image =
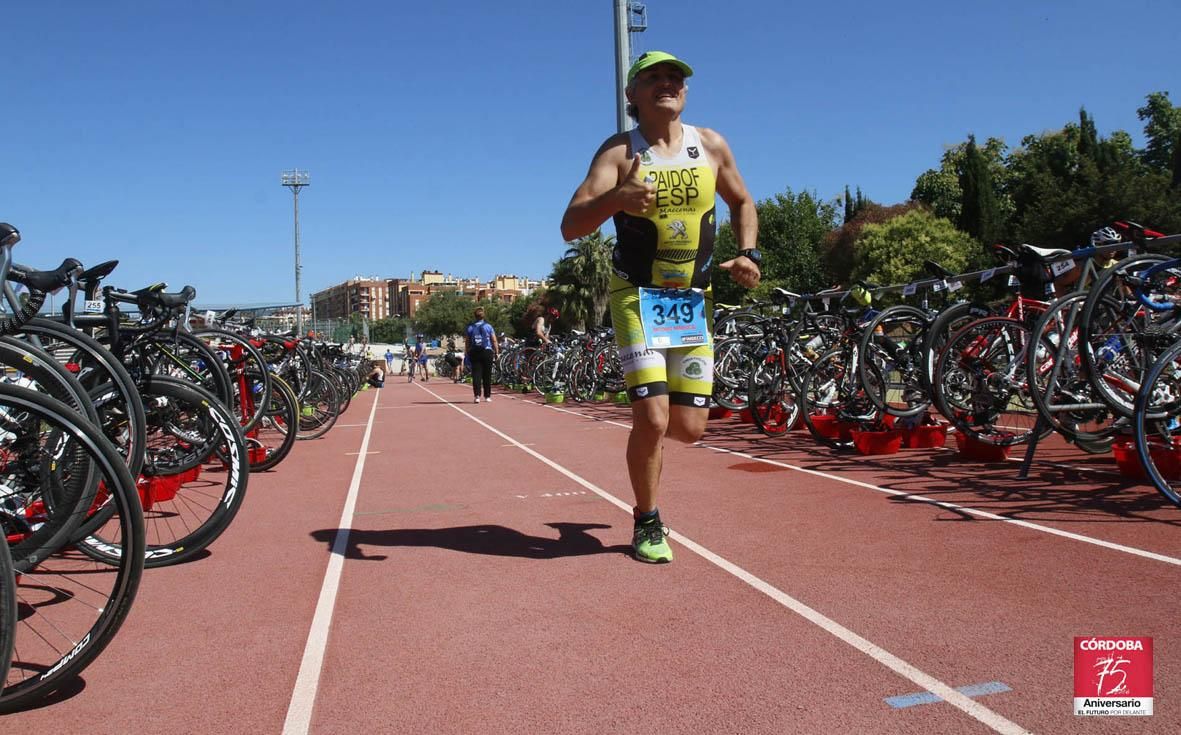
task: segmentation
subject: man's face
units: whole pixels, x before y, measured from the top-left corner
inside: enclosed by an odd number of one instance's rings
[[[643,70],[636,75],[627,91],[628,100],[641,109],[659,109],[675,113],[683,110],[686,89],[684,75],[680,68],[670,63],[661,63]]]

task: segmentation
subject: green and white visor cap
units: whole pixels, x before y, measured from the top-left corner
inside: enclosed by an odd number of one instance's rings
[[[638,73],[652,66],[663,63],[670,63],[680,68],[686,78],[692,76],[693,70],[687,63],[666,52],[660,51],[649,51],[639,56],[629,70],[627,78],[629,86]]]

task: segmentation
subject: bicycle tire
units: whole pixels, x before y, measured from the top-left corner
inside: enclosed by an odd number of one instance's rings
[[[934,404],[941,414],[961,432],[983,443],[999,446],[1007,446],[1024,443],[1032,437],[1036,424],[1036,413],[1027,385],[1025,351],[1031,343],[1030,330],[1022,321],[1006,317],[988,317],[973,321],[959,330],[946,344],[937,361],[934,376]],[[1014,399],[1020,404],[1014,407]]]
[[[339,416],[339,398],[334,384],[319,370],[312,370],[308,385],[308,389],[300,400],[301,404],[297,438],[301,440],[315,439],[325,434],[336,422]]]
[[[1032,329],[1033,349],[1027,351],[1026,373],[1030,378],[1031,398],[1043,422],[1088,453],[1101,453],[1109,447],[1118,429],[1111,421],[1119,416],[1094,394],[1094,387],[1084,373],[1085,368],[1078,353],[1079,318],[1083,304],[1088,297],[1087,292],[1077,292],[1053,301],[1039,317]],[[1061,406],[1094,404],[1092,408],[1063,411]]]
[[[105,437],[66,406],[33,390],[0,384],[0,407],[6,412],[24,412],[36,417],[40,426],[52,426],[86,451],[89,461],[97,466],[113,508],[108,520],[114,564],[109,566],[86,558],[67,550],[52,554],[23,572],[15,589],[19,608],[14,659],[0,690],[0,713],[9,713],[34,703],[75,678],[109,643],[125,619],[137,591],[144,564],[143,545],[143,523],[134,483],[120,455]]]
[[[22,326],[19,336],[55,356],[60,361],[77,366],[77,379],[94,397],[96,386],[106,386],[114,395],[108,395],[103,391],[105,412],[100,412],[100,425],[105,435],[115,444],[134,478],[141,472],[144,457],[146,421],[142,401],[134,381],[125,367],[103,344],[89,335],[58,322],[42,318],[34,318]]]
[[[249,470],[245,442],[234,414],[210,393],[185,380],[163,376],[149,376],[140,387],[149,405],[149,449],[139,493],[144,500],[145,566],[152,568],[182,563],[202,552],[226,530],[242,505],[247,490]],[[81,552],[103,561],[112,562],[101,532],[105,507],[83,525],[78,545]]]
[[[1119,415],[1126,418],[1133,418],[1136,392],[1153,360],[1143,353],[1144,346],[1137,337],[1143,334],[1146,326],[1151,323],[1151,315],[1137,316],[1139,304],[1130,304],[1134,313],[1126,318],[1125,323],[1133,339],[1124,338],[1112,359],[1100,359],[1096,347],[1119,335],[1100,329],[1107,329],[1111,319],[1125,319],[1121,314],[1123,303],[1127,301],[1120,293],[1122,275],[1133,269],[1144,268],[1173,259],[1161,253],[1145,253],[1122,259],[1099,274],[1092,285],[1080,316],[1079,347],[1086,373],[1096,393]],[[1126,378],[1133,384],[1125,385],[1124,374],[1131,374]]]
[[[17,624],[16,579],[12,558],[6,541],[0,544],[0,685],[6,681],[13,653],[15,640],[15,629]]]
[[[923,346],[927,341],[926,333],[931,324],[929,316],[918,308],[907,305],[897,305],[885,309],[870,321],[863,330],[859,347],[858,375],[867,396],[880,411],[899,418],[911,418],[927,412],[931,404],[930,394],[924,387],[922,378]],[[904,344],[892,354],[882,340],[883,336],[896,342],[899,329],[905,330]],[[891,381],[890,376],[895,370],[899,375],[898,381]],[[894,370],[885,370],[892,362]]]
[[[1164,457],[1173,462],[1181,443],[1181,427],[1170,428],[1181,416],[1181,396],[1172,391],[1181,390],[1181,363],[1181,340],[1162,353],[1146,373],[1142,388],[1138,393],[1132,420],[1136,449],[1148,479],[1161,495],[1174,505],[1181,506],[1181,467],[1166,467]],[[1152,439],[1164,447],[1161,453],[1153,452]],[[1165,412],[1165,420],[1158,419],[1158,412]],[[1167,380],[1168,386],[1161,386],[1161,380]],[[1166,394],[1170,399],[1163,399]]]
[[[272,376],[270,398],[263,418],[253,430],[254,434],[246,437],[248,445],[265,447],[266,455],[263,460],[250,463],[250,472],[262,472],[272,469],[288,456],[297,439],[295,428],[299,420],[299,402],[294,392],[288,384],[277,376]]]

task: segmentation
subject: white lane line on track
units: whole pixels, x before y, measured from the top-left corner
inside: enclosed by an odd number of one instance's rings
[[[948,703],[999,733],[1018,735],[1029,733],[1025,729],[889,652],[754,575],[675,531],[670,531],[669,536],[684,547],[757,590],[923,689],[937,695]],[[456,405],[451,404],[452,408],[503,439],[513,444],[543,463],[631,515],[631,506],[585,479],[516,440]],[[421,386],[423,390],[437,396],[428,388]]]
[[[755,461],[812,475],[914,501],[935,505],[943,508],[992,520],[1000,521],[1033,530],[1177,566],[1181,566],[1181,559],[1153,552],[1026,521],[1007,517],[965,506],[902,491],[898,491],[851,479],[774,460],[767,459],[740,452],[699,442],[694,445],[718,452],[730,454]],[[590,416],[577,412],[548,405],[536,404],[549,409],[630,429],[630,425]]]
[[[282,735],[306,735],[309,730],[331,624],[351,527],[378,401],[379,392],[375,397],[356,463],[326,571],[283,728]]]

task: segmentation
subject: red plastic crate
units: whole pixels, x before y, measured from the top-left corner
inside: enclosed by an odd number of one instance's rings
[[[992,462],[1007,460],[1011,449],[1010,445],[1001,446],[984,443],[962,432],[956,432],[955,436],[960,455],[967,459]]]
[[[841,441],[853,441],[852,431],[858,427],[856,423],[839,421],[834,415],[820,414],[809,417],[818,434],[826,438]]]
[[[903,429],[903,447],[908,448],[937,448],[945,446],[947,437],[948,426],[943,424],[924,425]]]
[[[1134,439],[1115,441],[1112,446],[1113,455],[1121,474],[1127,477],[1147,481],[1147,474],[1140,460]],[[1181,480],[1181,448],[1176,445],[1166,446],[1158,441],[1150,441],[1149,450],[1154,464],[1159,472],[1168,480]]]
[[[889,429],[884,431],[869,431],[851,430],[853,444],[861,455],[884,455],[897,453],[901,447],[903,439],[902,430]]]

